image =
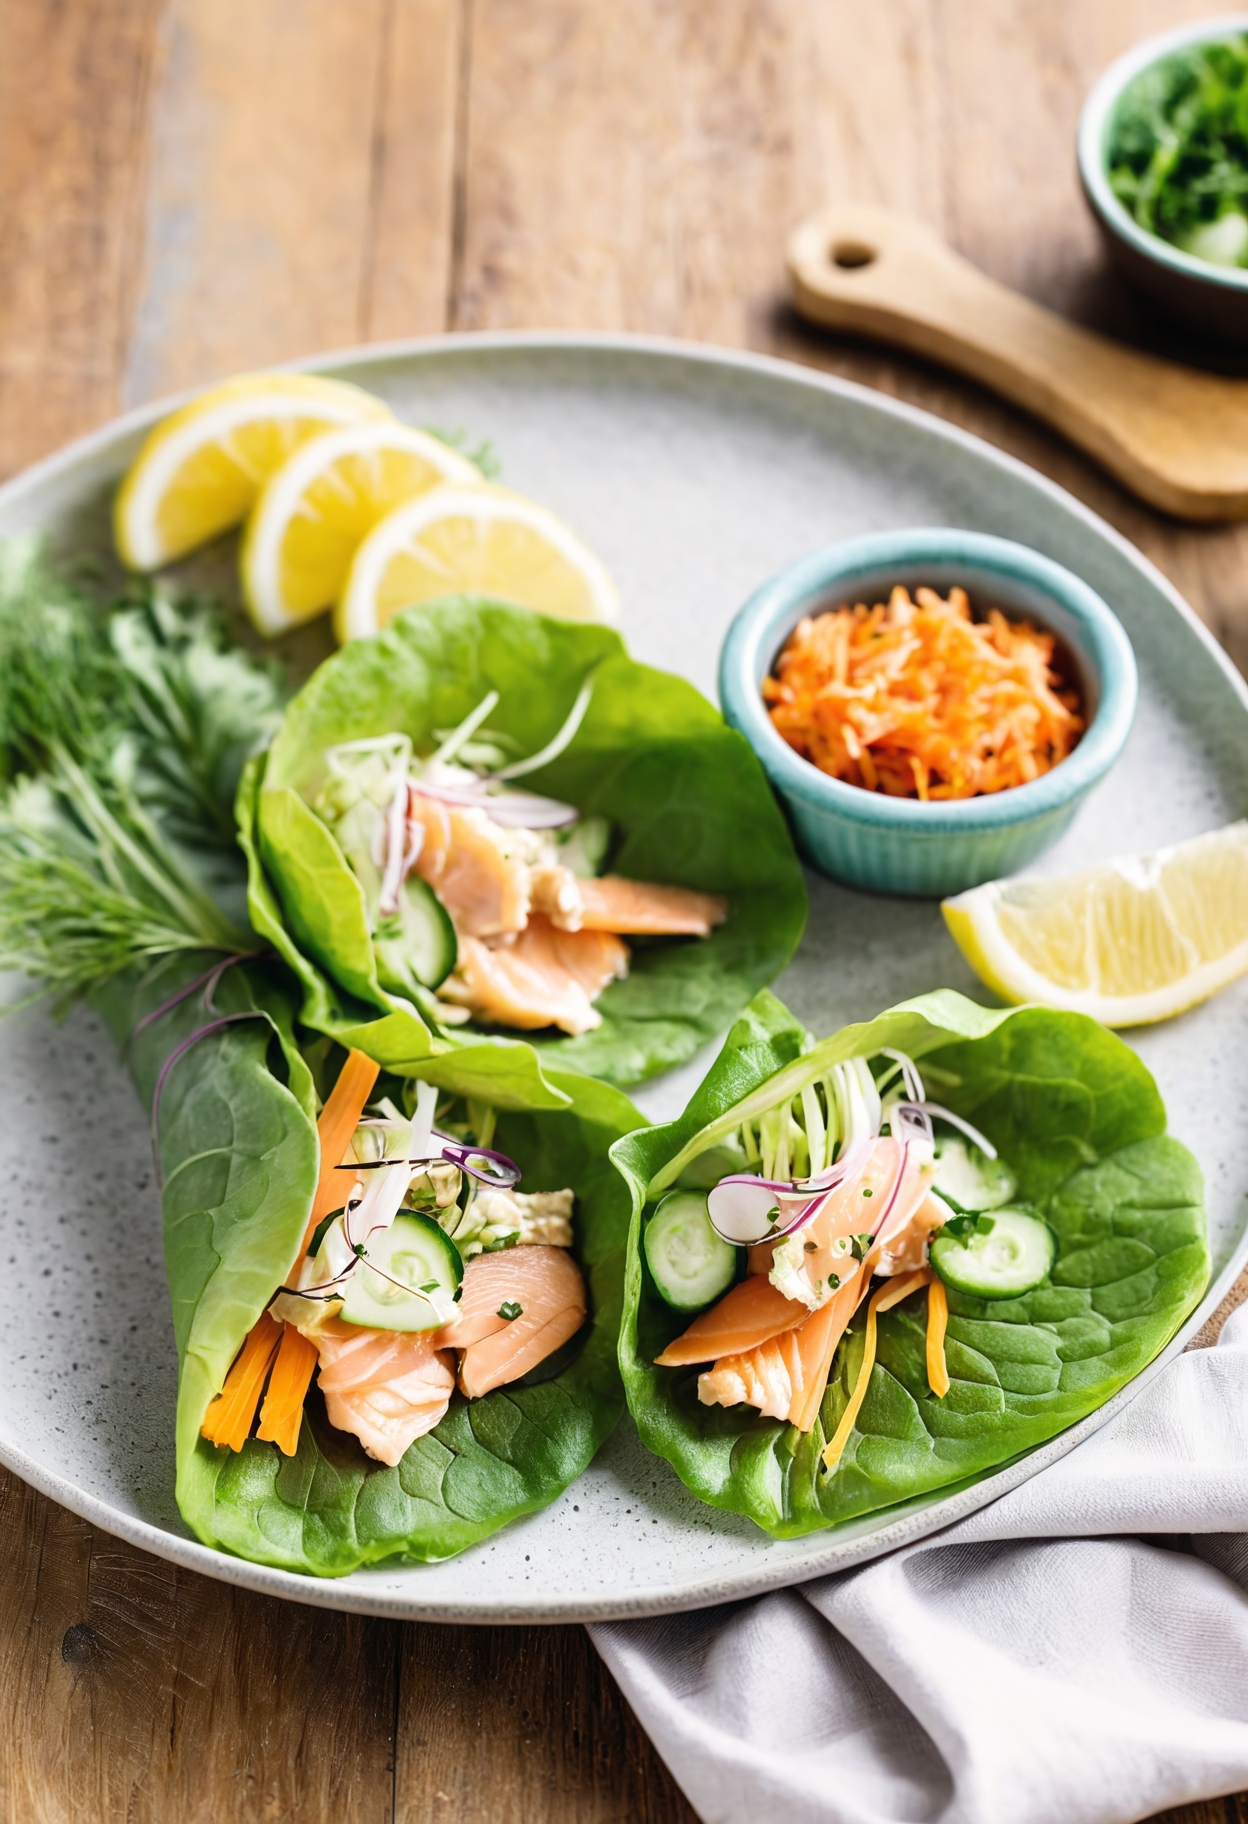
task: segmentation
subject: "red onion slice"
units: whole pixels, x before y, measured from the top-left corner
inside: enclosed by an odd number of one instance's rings
[[[995,1160],[998,1156],[997,1150],[984,1134],[970,1123],[943,1106],[930,1101],[925,1101],[919,1105],[929,1116],[941,1119],[958,1129],[991,1160]]]
[[[423,796],[460,807],[482,809],[497,823],[505,827],[520,827],[536,829],[562,827],[576,822],[581,815],[577,807],[537,794],[519,791],[490,792],[488,780],[483,779],[475,786],[433,784],[419,779],[412,782],[412,790]]]
[[[859,1141],[844,1158],[813,1178],[802,1181],[772,1181],[753,1174],[734,1174],[723,1179],[708,1193],[708,1213],[713,1227],[721,1239],[740,1246],[783,1238],[806,1226],[822,1209],[833,1191],[864,1168],[875,1142],[875,1135]]]
[[[520,1182],[522,1174],[520,1168],[506,1155],[498,1151],[459,1143],[435,1131],[435,1138],[442,1141],[441,1157],[490,1188],[510,1189]],[[474,1162],[486,1161],[486,1170]]]

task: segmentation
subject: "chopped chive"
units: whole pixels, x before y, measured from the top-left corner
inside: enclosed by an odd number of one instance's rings
[[[516,1301],[507,1301],[499,1307],[497,1315],[508,1321],[513,1321],[523,1313],[523,1307]]]

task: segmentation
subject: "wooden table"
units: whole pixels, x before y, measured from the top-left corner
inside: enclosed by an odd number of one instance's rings
[[[130,404],[239,369],[366,340],[457,329],[566,327],[656,332],[775,352],[877,386],[966,426],[1061,481],[1139,544],[1181,588],[1241,663],[1248,662],[1248,529],[1188,531],[1144,509],[1058,440],[986,394],[913,361],[806,332],[786,310],[778,249],[788,224],[829,197],[878,201],[925,217],[992,274],[1072,315],[1132,334],[1146,334],[1102,266],[1074,178],[1073,137],[1079,102],[1103,64],[1140,35],[1210,12],[1209,0],[5,0],[0,9],[0,473],[11,472]],[[442,1629],[347,1618],[236,1592],[121,1546],[8,1478],[0,1487],[0,1820],[20,1824],[265,1820],[678,1824],[693,1817],[578,1629]],[[1169,1824],[1248,1821],[1248,1795],[1168,1813]]]

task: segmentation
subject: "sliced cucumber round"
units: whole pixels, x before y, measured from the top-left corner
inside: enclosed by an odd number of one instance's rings
[[[992,1213],[956,1218],[933,1239],[930,1248],[930,1263],[942,1281],[953,1289],[987,1299],[1016,1298],[1047,1280],[1056,1256],[1056,1238],[1046,1222],[1019,1210],[999,1208]]]
[[[977,1147],[958,1136],[941,1136],[936,1143],[937,1176],[933,1187],[941,1197],[961,1210],[974,1212],[992,1210],[1008,1204],[1017,1191],[1017,1181],[1012,1171],[1000,1159],[992,1160]]]
[[[739,1251],[716,1234],[710,1222],[705,1194],[677,1191],[664,1198],[645,1228],[643,1244],[647,1264],[656,1287],[665,1302],[678,1311],[699,1311],[727,1290],[736,1277]]]
[[[380,977],[384,984],[405,992],[409,975],[423,986],[436,989],[454,967],[457,960],[457,937],[450,917],[428,884],[416,877],[408,877],[402,885],[397,913],[379,920],[374,938]]]
[[[409,1332],[437,1329],[456,1314],[455,1296],[463,1277],[463,1263],[455,1244],[436,1222],[425,1216],[404,1213],[397,1216],[389,1228],[366,1239],[365,1251],[346,1284],[340,1316],[345,1322],[359,1326]]]

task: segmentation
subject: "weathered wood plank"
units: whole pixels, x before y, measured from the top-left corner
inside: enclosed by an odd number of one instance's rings
[[[0,1818],[47,1824],[122,1824],[253,1824],[257,1818],[332,1818],[346,1824],[389,1824],[392,1801],[392,1763],[399,1627],[249,1595],[184,1571],[110,1539],[0,1472],[0,1532],[17,1547],[0,1555]]]
[[[449,1629],[405,1628],[397,1732],[395,1824],[540,1824],[697,1824],[694,1815],[579,1628]]]
[[[146,139],[152,43],[162,0],[107,0],[51,5],[45,0],[8,0],[0,10],[0,400],[0,478],[112,415],[116,408],[125,339],[130,317]]]
[[[447,325],[453,266],[457,126],[461,103],[466,102],[465,0],[387,0],[374,125],[370,217],[366,239],[358,334],[363,341],[438,333]]]
[[[374,144],[387,0],[170,0],[160,35],[152,132],[153,157],[145,215],[146,263],[127,363],[126,398],[133,403],[235,371],[359,340],[374,186]]]

